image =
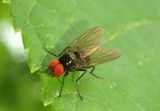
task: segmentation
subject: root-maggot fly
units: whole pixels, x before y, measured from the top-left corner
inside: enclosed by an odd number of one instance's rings
[[[53,77],[58,77],[63,76],[62,79],[62,83],[61,88],[59,94],[59,98],[61,95],[64,84],[64,80],[66,76],[67,76],[69,72],[80,71],[84,72],[76,79],[76,86],[78,94],[81,100],[83,99],[79,91],[78,85],[78,81],[83,77],[86,72],[86,69],[91,68],[90,74],[96,77],[100,77],[93,73],[94,70],[96,65],[107,62],[111,61],[121,56],[121,51],[118,49],[103,49],[101,45],[100,46],[100,41],[103,35],[104,31],[104,29],[100,27],[93,27],[87,31],[74,41],[59,54],[58,56],[47,50],[47,52],[53,55],[58,57],[57,61],[56,59],[51,60],[48,65],[48,69],[52,74]]]

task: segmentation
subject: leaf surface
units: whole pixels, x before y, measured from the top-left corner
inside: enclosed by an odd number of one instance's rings
[[[60,86],[59,80],[55,78],[51,78],[49,75],[41,74],[42,89],[44,105],[52,104],[53,110],[60,111],[89,111],[87,110],[96,111],[140,111],[138,110],[147,111],[158,111],[160,108],[159,104],[160,100],[159,94],[160,90],[160,76],[159,71],[160,67],[159,65],[160,61],[159,57],[160,55],[159,51],[160,47],[159,43],[160,39],[159,35],[160,29],[160,13],[159,0],[141,0],[137,1],[133,0],[121,0],[117,1],[103,0],[72,0],[68,1],[64,0],[11,0],[11,13],[13,18],[13,22],[15,30],[20,30],[22,34],[24,46],[28,53],[28,63],[32,73],[33,72],[46,67],[48,62],[52,57],[46,53],[43,46],[57,54],[63,50],[67,45],[90,27],[95,26],[102,26],[106,31],[104,40],[105,47],[113,47],[121,49],[123,53],[122,57],[117,60],[97,66],[94,73],[105,78],[104,80],[98,79],[93,77],[88,73],[80,80],[79,85],[80,91],[84,99],[82,102],[76,93],[76,89],[72,80],[72,72],[66,77],[63,93],[61,98],[57,97]],[[75,78],[81,74],[76,72],[75,74]]]

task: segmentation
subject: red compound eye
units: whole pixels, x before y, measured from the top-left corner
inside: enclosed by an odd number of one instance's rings
[[[61,76],[64,72],[64,68],[62,64],[59,64],[54,67],[53,76],[57,77]]]
[[[52,70],[54,69],[54,67],[60,62],[57,60],[51,60],[48,65],[48,68]]]

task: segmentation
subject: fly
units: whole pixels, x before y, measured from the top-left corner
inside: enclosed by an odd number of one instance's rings
[[[100,77],[93,73],[94,70],[96,65],[107,62],[111,61],[120,57],[121,55],[121,51],[118,49],[103,49],[101,45],[100,46],[100,41],[103,35],[104,31],[104,29],[100,27],[93,27],[84,33],[78,38],[75,40],[58,55],[53,54],[53,53],[47,50],[48,53],[53,55],[54,56],[58,57],[58,59],[54,59],[49,62],[48,66],[48,70],[50,70],[52,74],[53,77],[58,77],[63,76],[62,79],[62,83],[59,94],[59,98],[61,96],[64,84],[64,80],[66,76],[67,76],[69,72],[81,71],[83,72],[75,81],[78,94],[81,100],[83,100],[78,87],[78,82],[85,74],[87,69],[90,68],[91,68],[90,74],[96,77]]]

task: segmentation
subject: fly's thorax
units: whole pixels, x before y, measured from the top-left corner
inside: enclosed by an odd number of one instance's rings
[[[66,53],[62,55],[59,59],[60,63],[64,66],[65,70],[66,70],[70,71],[73,65],[74,67],[75,64],[74,59],[70,53]]]
[[[76,51],[74,52],[73,52],[75,57],[77,58],[75,59],[81,59],[81,55],[80,52]]]
[[[83,68],[88,67],[88,65],[90,61],[90,60],[89,56],[88,56],[84,58],[82,56],[82,52],[74,51],[72,52],[68,52],[62,55],[59,59],[60,63],[64,66],[65,70],[69,71],[73,71]]]

